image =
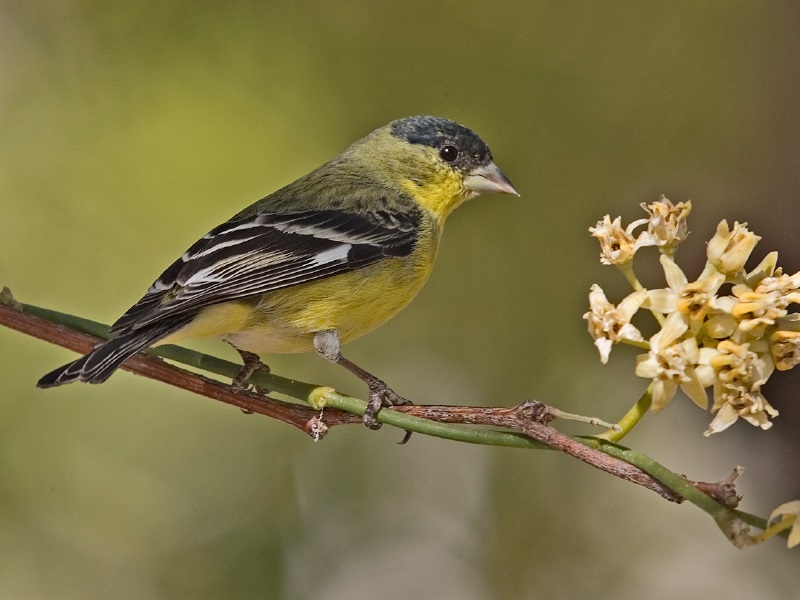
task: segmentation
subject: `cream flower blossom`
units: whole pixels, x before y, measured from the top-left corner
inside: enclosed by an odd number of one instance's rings
[[[748,333],[751,337],[758,338],[763,335],[767,327],[775,324],[776,320],[788,314],[786,299],[777,292],[769,292],[765,293],[754,290],[743,284],[734,286],[732,293],[739,300],[731,309],[731,315],[738,320],[738,328],[743,332]]]
[[[741,271],[755,246],[761,238],[748,230],[746,224],[734,223],[733,231],[729,229],[727,221],[723,220],[718,226],[715,236],[709,242],[707,248],[707,256],[709,263],[715,267],[718,271],[726,275],[736,275]]]
[[[687,235],[686,218],[691,210],[691,202],[674,205],[663,196],[654,203],[644,207],[650,218],[636,221],[623,229],[620,217],[612,220],[608,215],[590,231],[601,240],[601,262],[618,265],[636,291],[617,306],[610,303],[599,286],[592,286],[590,297],[591,310],[585,315],[603,363],[607,362],[613,344],[624,341],[648,348],[648,352],[637,357],[635,375],[652,380],[652,411],[659,411],[669,404],[679,389],[701,408],[708,408],[706,389],[713,387],[713,419],[705,435],[723,431],[740,418],[763,429],[771,427],[770,419],[778,415],[760,390],[775,370],[786,370],[800,364],[800,313],[791,312],[790,304],[800,305],[800,272],[787,276],[777,265],[777,252],[768,253],[756,268],[746,274],[744,267],[760,238],[746,228],[746,224],[721,222],[707,248],[707,263],[699,277],[692,282],[672,258],[677,246]],[[637,250],[645,246],[657,246],[661,252],[660,260],[667,286],[661,289],[644,289],[634,273],[632,261]],[[661,329],[646,342],[630,321],[640,308],[653,313]],[[720,292],[726,283],[732,285],[730,292],[724,295]],[[636,237],[635,230],[646,223],[648,228]]]
[[[711,411],[718,411],[705,433],[706,437],[725,430],[741,417],[753,425],[765,430],[771,428],[772,422],[768,419],[779,415],[778,411],[771,406],[759,389],[746,389],[728,386],[717,383],[715,387],[715,401]]]
[[[767,276],[760,280],[756,288],[756,292],[768,294],[771,293],[776,293],[783,297],[787,304],[794,303],[800,303],[800,272],[793,275],[788,275],[782,274],[775,276]]]
[[[714,403],[711,411],[717,413],[705,434],[707,436],[724,430],[741,418],[763,429],[769,429],[772,425],[769,419],[780,414],[767,401],[760,390],[773,371],[774,366],[768,354],[752,351],[750,343],[737,344],[729,340],[723,340],[717,346],[718,353],[710,359],[710,364],[717,374],[714,384]],[[755,343],[757,350],[764,343]]]
[[[681,202],[675,205],[662,194],[657,201],[649,205],[643,203],[639,205],[650,214],[647,224],[647,231],[642,233],[637,241],[640,246],[657,246],[664,254],[673,255],[677,247],[688,235],[687,219],[692,209],[691,201]]]
[[[587,319],[589,332],[595,340],[595,344],[599,351],[602,363],[606,364],[613,344],[625,340],[640,342],[644,341],[640,331],[630,323],[630,319],[637,311],[646,297],[646,292],[642,291],[632,293],[621,302],[619,306],[615,306],[608,301],[600,285],[595,284],[590,287],[590,311],[584,314],[583,318]]]
[[[767,360],[763,353],[758,353],[753,350],[763,350],[764,343],[748,343],[738,344],[728,340],[722,340],[717,346],[717,353],[710,363],[715,370],[719,381],[726,385],[735,385],[752,388],[762,386],[772,373],[773,367],[771,360]]]
[[[601,246],[601,263],[608,265],[620,265],[628,263],[633,259],[634,254],[638,248],[637,241],[633,234],[634,229],[647,222],[646,218],[632,222],[627,228],[623,229],[621,223],[621,217],[617,217],[613,222],[607,214],[595,227],[589,229],[592,236],[598,238]]]
[[[638,356],[635,373],[640,377],[653,379],[652,410],[658,412],[668,405],[679,388],[696,404],[703,409],[707,409],[708,401],[705,390],[713,382],[713,370],[706,364],[702,366],[701,356],[701,351],[694,336],[682,341],[677,341],[688,327],[681,317],[680,313],[675,312],[668,317],[661,331],[652,337],[650,341],[651,351]],[[712,349],[702,349],[705,356],[716,351]]]
[[[677,311],[683,316],[695,334],[699,331],[707,314],[716,304],[717,292],[725,280],[725,276],[715,270],[708,270],[695,282],[688,282],[687,277],[670,256],[662,254],[660,259],[667,283],[669,287],[665,289],[648,290],[648,298],[645,306],[664,314],[669,314]]]
[[[784,371],[792,368],[800,363],[800,332],[794,331],[779,330],[774,332],[770,337],[770,351],[777,370]]]

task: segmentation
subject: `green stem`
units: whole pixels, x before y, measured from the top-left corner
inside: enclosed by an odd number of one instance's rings
[[[377,418],[382,423],[397,427],[405,430],[450,440],[476,444],[531,449],[551,449],[546,445],[531,439],[523,434],[489,429],[479,429],[463,425],[443,423],[422,418],[396,411],[384,410],[378,413]],[[363,415],[367,405],[365,401],[344,395],[334,391],[327,391],[324,395],[324,406],[335,408],[348,412]]]
[[[477,429],[462,425],[441,423],[394,411],[380,411],[377,416],[380,422],[406,430],[451,440],[477,444],[534,449],[550,449],[546,445],[517,433],[486,429]],[[360,415],[365,411],[367,403],[360,399],[347,396],[317,385],[258,371],[250,378],[251,382],[275,393],[282,394],[314,406],[318,403],[319,391],[324,389],[324,405]],[[231,379],[239,373],[242,365],[182,347],[169,344],[148,349],[147,353]],[[25,312],[103,339],[108,339],[108,326],[75,316],[25,304],[23,308]]]
[[[635,291],[640,291],[644,289],[642,285],[639,281],[633,269],[633,265],[632,261],[630,261],[625,263],[617,265],[618,267],[634,290]]]
[[[648,456],[604,440],[600,440],[596,438],[577,438],[582,442],[596,449],[634,465],[665,484],[673,490],[711,516],[725,535],[735,543],[743,543],[740,537],[741,527],[744,523],[766,530],[767,524],[765,519],[745,512],[728,508],[696,488],[683,477],[673,472]]]
[[[605,432],[594,437],[612,442],[618,442],[628,434],[644,416],[650,408],[652,401],[652,383],[645,391],[634,406],[619,420],[617,424],[621,429],[617,431],[609,429]]]
[[[620,339],[618,343],[627,345],[639,348],[650,351],[650,343],[647,341],[641,340],[643,341],[632,340],[625,338]]]
[[[739,511],[728,509],[689,483],[681,476],[671,471],[647,456],[613,443],[623,437],[641,418],[648,409],[651,399],[651,391],[649,387],[637,403],[620,422],[622,432],[609,432],[600,436],[575,438],[580,442],[636,466],[662,482],[710,515],[729,538],[741,541],[741,536],[737,536],[740,523],[746,523],[765,530],[767,524],[765,519]],[[462,425],[442,423],[395,411],[385,410],[376,415],[379,421],[405,430],[460,442],[528,449],[550,449],[547,445],[519,433],[477,428]],[[362,400],[340,394],[330,389],[257,371],[252,382],[317,407],[322,399],[323,405],[362,415],[367,404]],[[166,345],[148,350],[152,354],[226,377],[234,377],[239,371],[241,365],[176,346]],[[108,338],[108,327],[102,324],[62,313],[24,304],[24,311],[43,318],[101,338]]]

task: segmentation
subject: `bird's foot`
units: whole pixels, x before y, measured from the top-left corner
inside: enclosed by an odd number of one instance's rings
[[[257,354],[245,351],[237,350],[243,359],[243,366],[235,378],[231,381],[231,388],[233,392],[238,392],[249,387],[248,381],[254,373],[259,372],[270,374],[270,369],[266,364],[262,363],[260,358]],[[269,391],[268,389],[254,385],[252,390],[257,393],[266,395]]]
[[[367,406],[363,415],[363,422],[369,428],[375,430],[381,428],[381,423],[377,420],[376,416],[383,407],[413,404],[395,392],[382,381],[343,356],[340,351],[340,340],[337,330],[324,330],[316,333],[314,337],[314,345],[317,352],[328,360],[344,367],[364,382],[367,386],[369,392]],[[407,431],[401,443],[406,443],[410,437],[411,432]]]
[[[363,421],[366,426],[371,429],[376,430],[381,427],[381,423],[377,420],[376,416],[383,407],[409,405],[413,403],[396,393],[381,380],[375,378],[368,382],[369,397],[367,406],[363,416]]]

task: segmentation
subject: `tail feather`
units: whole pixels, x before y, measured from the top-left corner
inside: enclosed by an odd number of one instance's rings
[[[154,344],[161,339],[185,326],[191,320],[192,316],[187,314],[184,318],[163,323],[156,323],[149,327],[132,331],[111,339],[101,345],[88,354],[43,376],[37,383],[37,387],[42,388],[53,387],[78,381],[82,381],[90,383],[102,383],[129,358],[138,352]]]

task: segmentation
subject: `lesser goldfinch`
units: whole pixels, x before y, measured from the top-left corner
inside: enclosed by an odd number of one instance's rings
[[[375,415],[382,406],[407,403],[380,380],[342,356],[339,344],[355,339],[387,321],[412,300],[431,273],[445,219],[462,202],[483,193],[519,194],[493,161],[489,148],[473,131],[450,120],[426,115],[398,119],[357,141],[328,163],[249,206],[199,239],[154,282],[143,297],[110,327],[111,339],[83,357],[42,377],[37,386],[44,388],[79,381],[102,383],[133,354],[153,345],[203,337],[222,338],[239,351],[246,363],[233,384],[238,390],[260,365],[258,354],[315,352],[351,371],[369,386],[369,405],[363,419],[368,426],[378,427]]]

